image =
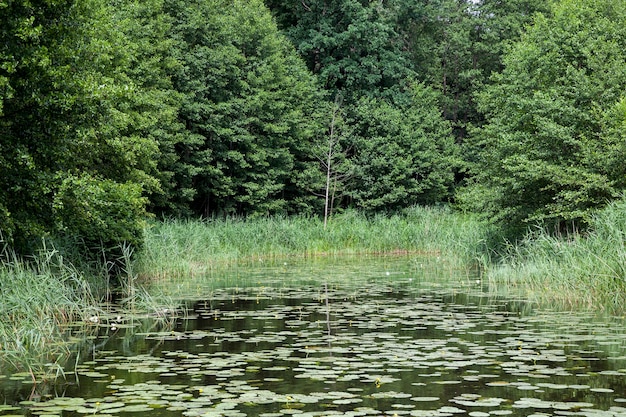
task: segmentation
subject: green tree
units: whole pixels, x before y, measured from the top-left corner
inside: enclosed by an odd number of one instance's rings
[[[362,95],[391,97],[406,91],[408,81],[414,74],[407,54],[394,27],[392,10],[383,2],[374,2],[363,0],[341,0],[321,1],[317,0],[297,2],[286,0],[267,0],[267,4],[276,15],[279,25],[293,43],[309,69],[317,76],[323,88],[330,92],[329,96],[333,97],[340,92],[345,98],[346,103],[355,103]]]
[[[289,211],[290,200],[297,198],[296,183],[303,180],[301,173],[307,169],[307,146],[316,132],[315,117],[310,116],[311,106],[315,99],[316,85],[289,43],[279,33],[270,14],[261,1],[192,0],[184,1],[167,1],[166,9],[173,19],[171,38],[176,42],[174,57],[181,65],[172,75],[175,89],[183,94],[179,116],[187,131],[184,141],[177,145],[178,163],[187,166],[195,193],[193,205],[194,211],[204,215],[219,214],[260,214]]]
[[[348,191],[355,205],[370,211],[395,210],[417,204],[432,204],[448,200],[450,196],[457,154],[449,124],[442,118],[436,105],[438,96],[434,91],[418,84],[413,89],[412,102],[410,106],[395,106],[382,99],[363,98],[353,110],[354,121],[353,148],[353,173]]]
[[[614,189],[622,191],[626,190],[626,158],[626,97],[622,97],[613,107],[608,107],[600,116],[600,133],[599,140],[585,142],[585,147],[584,154],[586,157],[586,162],[595,170],[603,175],[610,180]]]
[[[158,188],[158,183],[153,177],[157,148],[155,141],[142,135],[134,128],[139,119],[147,117],[140,104],[145,97],[125,71],[129,66],[128,38],[116,27],[111,7],[99,0],[76,2],[72,0],[51,0],[36,3],[21,1],[2,3],[0,16],[0,72],[4,87],[0,120],[0,137],[1,159],[0,185],[3,208],[0,208],[4,238],[10,240],[18,251],[27,252],[43,237],[60,233],[80,238],[88,245],[115,245],[132,236],[130,243],[139,244],[145,213],[141,191]],[[111,233],[96,230],[102,224],[92,219],[106,218]],[[118,223],[128,230],[119,234]]]
[[[179,154],[179,149],[184,148],[186,143],[194,140],[179,116],[184,95],[175,89],[172,80],[172,75],[182,69],[182,63],[174,56],[178,43],[172,35],[174,21],[171,15],[166,11],[166,0],[113,0],[113,16],[117,29],[122,30],[128,41],[125,48],[128,53],[128,59],[126,72],[140,91],[132,105],[132,134],[147,138],[158,144],[158,156],[153,174],[158,180],[158,186],[143,191],[149,198],[149,208],[152,213],[164,215],[186,215],[191,213],[191,204],[196,194],[193,184],[193,177],[197,172],[197,168],[184,162]]]
[[[493,76],[492,85],[479,96],[480,108],[489,122],[474,136],[475,145],[481,152],[473,183],[461,199],[501,224],[520,230],[532,223],[539,222],[549,225],[583,224],[593,210],[618,195],[623,189],[624,181],[614,163],[616,155],[620,155],[620,123],[608,115],[617,113],[626,87],[626,8],[623,0],[604,0],[593,2],[577,0],[563,0],[555,6],[551,17],[539,15],[520,41],[514,44],[504,58],[505,70]]]
[[[479,1],[457,0],[440,0],[425,2],[416,2],[409,0],[396,0],[392,2],[394,10],[396,29],[410,55],[414,70],[420,80],[442,92],[440,105],[446,119],[451,121],[458,141],[462,141],[470,126],[482,124],[482,116],[476,111],[475,94],[488,84],[491,74],[502,70],[502,56],[505,46],[512,41],[518,40],[525,26],[531,22],[535,12],[548,12],[550,2],[543,0],[483,0]]]
[[[409,23],[420,16],[427,6],[406,1],[375,2],[358,0],[345,0],[292,2],[281,0],[267,0],[268,4],[283,29],[330,97],[342,96],[346,115],[343,130],[349,132],[351,136],[333,144],[340,152],[334,154],[348,157],[339,166],[346,167],[339,170],[341,176],[349,172],[342,182],[337,182],[337,192],[349,197],[343,203],[371,210],[393,210],[413,204],[424,204],[447,200],[456,164],[454,146],[449,126],[442,118],[437,98],[441,98],[430,89],[415,81],[417,76],[409,45],[420,45],[419,42],[411,43],[401,22]],[[328,175],[328,164],[324,163],[323,170]]]

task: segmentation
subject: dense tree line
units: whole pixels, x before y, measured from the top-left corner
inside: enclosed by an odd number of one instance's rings
[[[624,165],[626,146],[625,138],[626,56],[626,2],[611,0],[593,2],[563,0],[554,6],[550,15],[538,15],[519,40],[509,47],[503,58],[504,69],[492,77],[492,83],[477,94],[478,107],[487,122],[471,136],[477,155],[472,183],[462,197],[472,208],[482,211],[499,223],[507,222],[518,233],[529,224],[539,223],[556,228],[578,227],[586,221],[594,210],[621,195],[626,187]]]
[[[626,2],[622,0],[480,0],[301,0],[0,0],[0,238],[19,252],[28,253],[46,236],[78,238],[86,247],[112,247],[122,242],[140,245],[145,220],[151,216],[203,216],[289,214],[300,213],[319,215],[350,206],[373,212],[398,210],[414,204],[455,203],[518,231],[535,222],[583,225],[592,211],[621,195],[626,185],[623,160],[626,149]]]

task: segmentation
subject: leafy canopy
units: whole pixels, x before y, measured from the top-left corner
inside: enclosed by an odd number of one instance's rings
[[[129,39],[110,17],[114,14],[111,6],[99,0],[46,0],[36,3],[18,0],[2,4],[0,16],[0,78],[2,110],[0,117],[0,225],[4,239],[10,241],[19,252],[27,252],[39,243],[41,238],[56,234],[65,234],[82,237],[86,245],[115,245],[128,238],[129,243],[139,244],[146,214],[142,192],[159,188],[153,174],[157,146],[154,139],[143,135],[137,126],[146,118],[146,91],[140,88],[127,71],[131,57],[127,48]],[[105,219],[111,233],[100,231],[101,223],[93,219]]]
[[[503,57],[505,69],[493,77],[492,84],[478,96],[480,108],[487,119],[486,125],[474,134],[474,146],[480,149],[480,161],[474,169],[474,182],[461,197],[469,206],[502,223],[522,231],[529,224],[538,222],[556,226],[568,223],[583,225],[593,210],[619,195],[626,187],[625,178],[615,162],[623,159],[623,103],[626,86],[626,8],[623,0],[602,0],[591,2],[579,0],[564,0],[556,5],[551,16],[539,15],[520,41],[515,43]]]
[[[261,1],[189,0],[169,0],[166,7],[173,20],[171,36],[176,42],[174,56],[181,66],[172,73],[173,87],[183,95],[179,117],[186,127],[186,138],[177,146],[178,164],[184,164],[194,192],[192,206],[195,212],[203,215],[224,214],[263,214],[289,211],[290,199],[295,199],[298,193],[291,185],[297,181],[298,173],[306,169],[304,150],[317,130],[315,117],[309,116],[315,107],[317,86],[289,43],[279,32],[270,14]]]

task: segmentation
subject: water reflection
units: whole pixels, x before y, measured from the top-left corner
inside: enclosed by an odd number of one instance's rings
[[[598,318],[589,314],[535,310],[523,301],[492,297],[484,283],[466,275],[445,281],[415,268],[414,260],[384,260],[365,265],[349,274],[349,268],[339,271],[340,277],[322,276],[319,268],[309,265],[292,271],[303,276],[303,284],[279,266],[268,267],[263,285],[198,290],[207,296],[190,302],[188,316],[178,318],[173,329],[164,331],[147,318],[136,326],[100,336],[93,359],[79,366],[77,381],[62,386],[63,391],[20,406],[22,414],[105,415],[134,415],[138,412],[170,416],[376,415],[451,416],[458,413],[478,417],[505,415],[625,415],[626,336],[621,318]],[[15,404],[25,396],[5,392],[5,404]],[[260,271],[254,271],[253,282],[262,279]],[[0,414],[16,414],[16,410],[0,410]],[[63,395],[64,401],[49,398]],[[321,280],[310,279],[316,273]]]

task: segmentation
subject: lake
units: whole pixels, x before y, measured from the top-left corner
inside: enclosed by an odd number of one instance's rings
[[[162,317],[133,317],[111,308],[82,352],[76,369],[59,382],[33,386],[26,376],[0,379],[0,416],[213,416],[461,416],[626,416],[626,330],[624,317],[604,317],[590,313],[552,310],[533,306],[516,297],[496,296],[492,285],[470,271],[458,271],[433,256],[340,257],[317,260],[301,259],[251,262],[191,280],[163,283],[154,289],[186,307],[183,311],[164,311]]]

